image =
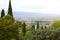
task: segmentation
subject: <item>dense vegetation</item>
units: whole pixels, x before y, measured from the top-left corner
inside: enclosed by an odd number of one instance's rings
[[[9,2],[8,14],[6,16],[3,8],[1,12],[0,23],[0,40],[60,40],[60,20],[51,21],[53,22],[49,25],[52,25],[48,27],[44,26],[46,27],[40,26],[38,25],[40,25],[39,22],[40,21],[35,21],[37,22],[33,24],[27,28],[27,24],[26,23],[19,20],[15,20],[13,16],[13,14],[11,4],[11,0]],[[36,23],[36,27],[35,25]]]

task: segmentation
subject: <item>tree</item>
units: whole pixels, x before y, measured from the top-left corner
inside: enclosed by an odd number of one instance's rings
[[[59,31],[54,30],[50,28],[46,28],[46,29],[37,29],[37,30],[33,30],[31,32],[30,40],[57,40],[57,38],[59,38],[59,40],[60,40],[60,38],[59,37],[60,36],[60,34],[57,34],[58,32],[60,33]],[[59,30],[60,30],[60,29]],[[58,35],[59,35],[59,36]]]
[[[22,28],[23,36],[25,36],[26,32],[26,25],[24,21],[23,26],[23,30]]]
[[[6,15],[8,16],[5,16],[1,18],[0,19],[0,40],[11,40],[13,38],[17,40],[18,40],[19,35],[18,37],[19,33],[19,29],[18,31],[19,27],[21,27],[21,22],[16,22],[18,21],[14,22],[13,21],[13,17],[10,15]]]
[[[1,18],[0,21],[0,38],[1,36],[0,40],[6,40],[9,39],[7,40],[11,39],[8,37],[9,33],[8,35],[9,31],[8,32],[9,27],[8,29],[9,25],[13,24],[12,23],[12,21],[10,16],[5,16]],[[9,19],[7,18],[10,17]]]
[[[0,23],[2,23],[0,25],[3,26],[7,26],[13,24],[13,22],[14,18],[12,16],[8,15],[5,16],[0,19]]]
[[[1,17],[5,16],[5,13],[3,8],[1,12]]]
[[[8,16],[5,16],[1,18],[0,19],[0,38],[1,36],[0,40],[10,40],[12,38],[9,36],[12,36],[12,34],[10,26],[11,25],[13,24],[13,19],[10,15],[6,15]],[[9,32],[9,30],[10,30],[10,31]]]
[[[9,2],[8,13],[9,15],[13,16],[12,10],[11,1],[12,0],[9,0]]]
[[[60,27],[60,20],[54,20],[55,21],[52,21],[51,25],[53,26],[51,27],[55,29]]]
[[[9,34],[11,37],[12,38],[17,39],[15,40],[20,40],[19,32],[20,32],[22,24],[21,25],[21,21],[16,21],[16,22],[11,25],[10,24],[9,32],[13,33],[11,35]]]
[[[39,29],[39,21],[37,21],[37,29]]]
[[[33,29],[35,29],[35,25],[33,23],[32,28]]]

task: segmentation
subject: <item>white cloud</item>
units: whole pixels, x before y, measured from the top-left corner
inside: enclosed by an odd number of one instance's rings
[[[45,13],[60,13],[60,0],[12,0],[12,3],[13,11],[19,11],[32,12]],[[1,0],[0,3],[0,9],[3,8],[6,10],[8,6],[8,0]]]

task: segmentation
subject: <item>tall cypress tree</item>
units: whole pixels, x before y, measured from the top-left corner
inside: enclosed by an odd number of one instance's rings
[[[23,36],[25,36],[26,32],[26,25],[24,21],[23,26],[23,30],[22,28]]]
[[[39,21],[37,21],[37,29],[39,29]]]
[[[32,28],[32,30],[35,29],[35,25],[33,23]]]
[[[5,16],[5,13],[3,8],[1,12],[1,17]]]
[[[9,0],[8,12],[9,15],[13,16],[12,10],[11,1],[12,0]]]

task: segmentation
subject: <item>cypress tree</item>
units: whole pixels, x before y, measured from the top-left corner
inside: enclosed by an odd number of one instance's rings
[[[32,30],[35,29],[35,25],[33,23],[32,28]]]
[[[5,13],[3,8],[1,12],[1,17],[5,16]]]
[[[11,1],[12,0],[9,0],[8,12],[9,15],[13,16],[12,10]]]
[[[37,21],[37,30],[39,27],[39,21]]]
[[[23,36],[25,36],[26,32],[26,25],[24,21],[23,26],[23,30],[22,28]]]

